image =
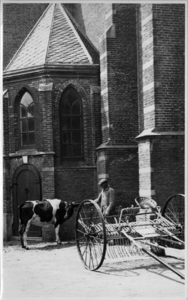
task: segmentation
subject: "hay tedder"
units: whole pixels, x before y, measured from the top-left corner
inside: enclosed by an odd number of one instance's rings
[[[119,207],[114,215],[107,217],[103,216],[100,208],[96,202],[92,200],[84,200],[80,205],[77,212],[75,233],[78,252],[83,263],[86,268],[93,271],[99,269],[102,265],[105,259],[121,259],[126,257],[150,256],[184,279],[184,275],[163,260],[160,256],[178,256],[175,258],[183,259],[185,243],[184,240],[184,210],[185,200],[183,194],[177,194],[170,197],[166,202],[163,209],[159,206],[152,205],[152,199],[147,197],[139,197],[135,199],[136,205],[125,208]]]

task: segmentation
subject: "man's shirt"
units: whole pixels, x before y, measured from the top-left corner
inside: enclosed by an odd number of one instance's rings
[[[101,208],[102,212],[109,213],[110,213],[110,212],[115,205],[114,189],[109,186],[104,190],[103,189],[96,200],[96,202],[100,202],[101,204]]]

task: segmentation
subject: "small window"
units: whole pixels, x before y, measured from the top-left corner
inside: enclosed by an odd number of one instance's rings
[[[65,93],[61,99],[60,110],[60,117],[61,145],[62,159],[83,159],[83,121],[82,104],[81,99],[79,95],[74,88],[70,88]]]
[[[31,96],[28,92],[25,92],[21,99],[20,103],[19,104],[19,123],[20,143],[20,148],[23,148],[34,147],[35,143],[35,127],[34,108],[34,104],[33,100]]]

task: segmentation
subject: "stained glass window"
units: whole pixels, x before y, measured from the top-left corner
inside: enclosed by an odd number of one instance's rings
[[[28,92],[25,92],[21,99],[19,107],[19,114],[20,134],[20,144],[21,148],[25,148],[29,146],[34,146],[35,144],[35,128],[34,109],[34,104],[33,100],[31,96]]]

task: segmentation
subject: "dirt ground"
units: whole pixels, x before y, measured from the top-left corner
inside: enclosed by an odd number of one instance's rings
[[[166,299],[185,299],[185,281],[152,258],[136,259],[127,258],[122,262],[112,262],[105,260],[102,267],[97,271],[89,271],[85,269],[79,257],[76,246],[74,242],[64,243],[58,246],[54,243],[46,243],[29,241],[30,250],[25,250],[21,248],[18,241],[12,241],[4,244],[2,253],[3,255],[2,300],[39,300],[78,299],[87,299],[91,297],[95,297],[99,299],[109,298],[114,299],[120,299],[131,298],[138,299],[148,297],[157,299],[163,297]],[[185,273],[183,261],[168,257],[162,259],[183,273]]]

